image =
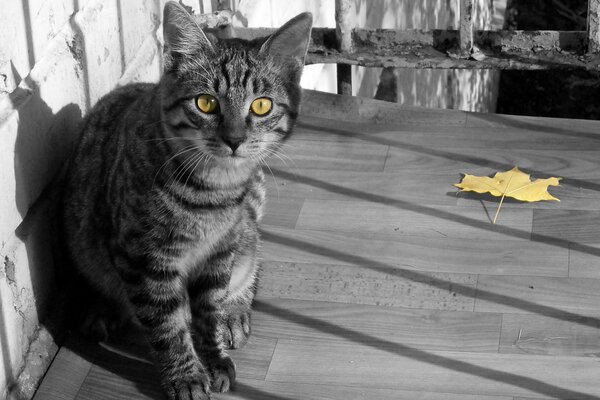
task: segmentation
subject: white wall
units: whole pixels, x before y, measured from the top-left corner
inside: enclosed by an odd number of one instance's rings
[[[48,209],[43,206],[29,210],[65,158],[76,135],[76,126],[88,109],[121,79],[156,80],[159,73],[158,46],[155,32],[158,27],[163,1],[153,0],[21,0],[3,1],[0,14],[0,138],[0,261],[0,398],[4,398],[7,388],[14,385],[11,396],[27,398],[32,394],[39,374],[43,372],[54,348],[47,330],[38,323],[47,321],[52,309],[55,280]],[[25,356],[32,341],[43,344],[36,347],[28,368],[23,369]]]

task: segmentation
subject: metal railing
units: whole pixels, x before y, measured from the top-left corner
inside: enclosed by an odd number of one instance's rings
[[[460,0],[459,30],[414,30],[362,29],[352,26],[355,0],[335,0],[335,14],[336,28],[314,28],[306,60],[306,64],[325,63],[337,63],[338,94],[352,94],[351,66],[408,68],[467,69],[513,69],[526,70],[577,69],[600,70],[600,0],[588,0],[587,31],[568,31],[546,30],[531,31],[489,30],[475,30],[473,26],[473,0]],[[274,30],[267,28],[235,28],[233,35],[239,37],[252,38],[268,34]]]

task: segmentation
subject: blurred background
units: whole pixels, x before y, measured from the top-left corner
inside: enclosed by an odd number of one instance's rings
[[[394,99],[404,105],[456,109],[471,111],[554,117],[600,119],[600,83],[598,71],[507,71],[485,70],[395,69],[352,67],[353,95],[389,100]],[[474,28],[481,30],[553,30],[586,31],[587,0],[480,0],[474,2]],[[416,29],[458,29],[459,0],[355,0],[356,27],[374,29],[378,28],[403,30]],[[232,2],[235,26],[258,27],[277,27],[298,13],[307,10],[314,13],[316,27],[335,27],[334,0],[304,0],[289,2],[270,0],[237,0]],[[335,65],[307,65],[302,84],[307,88],[336,93]]]

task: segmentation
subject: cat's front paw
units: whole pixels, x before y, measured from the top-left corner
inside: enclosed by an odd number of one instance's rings
[[[230,357],[225,355],[216,360],[212,361],[210,364],[212,379],[211,389],[215,392],[227,392],[232,388],[235,381],[236,373],[236,368],[234,362]]]
[[[209,377],[205,374],[201,374],[194,377],[189,377],[173,381],[164,385],[166,389],[167,396],[169,400],[210,400],[210,382]]]
[[[241,312],[235,312],[222,320],[219,329],[221,336],[221,340],[225,348],[234,349],[242,347],[247,341],[251,331],[250,326],[250,311],[243,311]]]

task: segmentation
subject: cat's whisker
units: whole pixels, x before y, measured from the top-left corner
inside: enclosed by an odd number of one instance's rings
[[[196,147],[196,145],[193,145],[185,147],[167,160],[165,161],[157,171],[153,179],[152,186],[150,187],[154,187],[155,182],[158,175],[166,166],[170,161],[179,156],[187,152],[194,150]],[[166,181],[169,182],[169,180]]]
[[[195,161],[203,155],[203,153],[199,152],[195,154],[194,154],[189,157],[174,171],[173,180],[181,180],[181,179],[185,174],[189,168],[193,165]],[[197,147],[195,147],[195,150],[201,150]]]
[[[209,162],[213,160],[213,156],[209,153],[205,153],[206,157],[206,160],[203,167],[202,174],[201,176],[204,176],[206,168]]]
[[[185,160],[177,169],[181,169],[177,174],[173,176],[172,181],[176,180],[180,180],[186,173],[194,164],[197,160],[201,160],[205,153],[196,153]],[[187,183],[195,168],[195,166],[191,170],[184,184],[184,187],[187,186]],[[172,201],[175,201],[175,195],[170,191],[171,195]],[[195,150],[200,150],[199,148],[195,148]]]
[[[284,165],[289,168],[290,167],[287,162],[288,161],[289,161],[293,164],[292,168],[299,169],[297,165],[294,160],[284,153],[274,149],[267,148],[263,150],[270,156],[274,156],[281,160]]]
[[[291,168],[295,169],[297,173],[298,172],[300,168],[299,167],[295,161],[289,155],[285,153],[285,148],[280,147],[279,149],[275,150],[274,151],[274,155],[281,159],[284,164],[286,164],[283,158],[287,159],[292,164],[293,164]]]
[[[262,164],[267,167],[273,179],[276,189],[278,198],[280,198],[279,187],[279,185],[277,179],[276,179],[274,174],[270,167],[267,163],[265,159],[262,157],[259,156],[255,159],[257,160],[259,165]]]
[[[188,175],[184,184],[185,188],[187,185],[187,183],[192,175],[193,175],[195,171],[198,166],[202,161],[203,160],[206,153],[201,153],[201,155],[190,170]]]
[[[160,142],[164,142],[174,140],[190,140],[190,138],[184,137],[169,137],[165,138],[153,138],[144,140],[144,141],[149,142],[155,141]]]

